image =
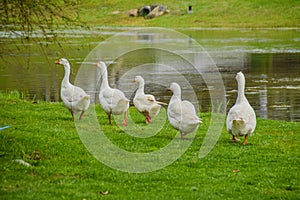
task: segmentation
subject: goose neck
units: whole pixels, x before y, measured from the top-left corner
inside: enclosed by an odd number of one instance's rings
[[[239,80],[238,83],[238,93],[237,102],[241,102],[245,100],[246,99],[245,94],[245,81],[243,80]]]
[[[142,94],[144,93],[144,82],[140,81],[139,84],[138,88],[137,93]]]
[[[108,80],[107,70],[106,69],[102,69],[104,70],[101,70],[101,80],[102,78],[101,85],[101,89],[106,88],[108,88],[109,87]]]
[[[177,91],[173,91],[173,95],[171,99],[172,101],[176,101],[180,100],[181,102],[181,91],[179,90],[175,90]]]
[[[65,84],[70,84],[69,79],[70,81],[70,65],[69,64],[65,64],[64,67],[64,71],[65,71],[63,80],[61,81]]]

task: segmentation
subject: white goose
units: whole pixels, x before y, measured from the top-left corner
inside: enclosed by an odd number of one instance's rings
[[[123,92],[117,89],[114,89],[109,86],[108,81],[107,67],[105,63],[101,61],[97,63],[97,67],[101,70],[100,71],[102,79],[100,89],[99,97],[99,101],[102,107],[107,114],[108,115],[109,123],[112,124],[111,114],[116,115],[124,114],[122,125],[125,126],[127,125],[127,113],[129,106],[129,102],[130,100],[126,98]]]
[[[255,113],[253,109],[249,103],[244,93],[245,85],[245,78],[243,73],[242,72],[238,72],[236,76],[236,78],[238,85],[238,93],[236,102],[234,106],[230,109],[227,117],[226,122],[227,129],[232,136],[233,136],[232,140],[236,141],[240,141],[235,137],[240,136],[245,136],[243,143],[245,145],[247,141],[249,135],[251,136],[254,131],[256,127],[256,117]]]
[[[144,84],[145,86],[144,79],[141,77],[143,76],[136,76],[133,82],[137,82],[140,84],[139,85],[134,98],[133,101],[134,105],[139,112],[145,115],[146,120],[146,124],[150,123],[152,118],[158,115],[159,112],[161,108],[161,105],[167,105],[167,104],[162,102],[156,101],[154,96],[150,94],[145,94],[144,91]]]
[[[81,112],[79,119],[80,120],[83,116],[85,112],[88,108],[90,103],[90,96],[86,94],[84,90],[81,88],[73,85],[69,82],[70,72],[70,64],[67,59],[63,58],[61,58],[54,63],[62,65],[64,66],[65,73],[61,85],[61,98],[68,109],[71,112],[73,120],[75,119],[75,113],[80,112]]]
[[[168,111],[167,112],[169,121],[172,126],[180,132],[182,138],[187,134],[192,132],[195,131],[202,122],[196,113],[195,108],[191,102],[184,100],[183,102],[181,99],[181,90],[180,86],[176,83],[171,83],[170,88],[173,93],[173,95],[170,100],[168,107]]]

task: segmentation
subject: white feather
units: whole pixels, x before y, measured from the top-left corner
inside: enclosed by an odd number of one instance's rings
[[[238,72],[236,76],[236,79],[238,83],[238,94],[237,99],[235,105],[229,110],[226,121],[226,125],[227,129],[233,136],[237,136],[252,135],[256,127],[256,117],[255,113],[253,109],[249,103],[244,93],[245,83],[245,78],[242,72]]]
[[[180,86],[176,83],[172,83],[170,87],[170,88],[173,92],[173,96],[172,96],[168,106],[168,111],[167,111],[170,124],[176,129],[180,131],[181,135],[183,136],[196,130],[201,123],[202,123],[199,117],[197,116],[195,108],[191,102],[187,101],[182,101],[181,98],[181,90]]]

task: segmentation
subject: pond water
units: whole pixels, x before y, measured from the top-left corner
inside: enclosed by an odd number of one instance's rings
[[[220,72],[226,92],[227,111],[235,102],[237,86],[235,76],[238,71],[243,71],[246,77],[246,96],[253,107],[258,117],[290,121],[300,121],[300,38],[299,29],[180,29],[176,30],[182,33],[199,43],[211,58]],[[58,30],[61,39],[54,41],[50,38],[46,40],[40,38],[38,33],[29,41],[22,40],[12,33],[0,33],[1,54],[0,67],[0,91],[17,90],[27,93],[29,99],[39,99],[49,101],[59,101],[60,82],[63,76],[63,67],[54,64],[55,60],[60,57],[68,58],[72,67],[71,82],[81,83],[76,79],[81,67],[89,53],[99,44],[116,33],[126,31],[130,28],[95,27],[90,30],[73,29],[68,31]],[[137,85],[129,82],[135,72],[123,79],[123,75],[138,67],[143,73],[146,83],[146,92],[152,93],[161,101],[168,102],[172,93],[166,91],[166,85],[161,82],[180,81],[179,75],[185,78],[181,84],[183,91],[183,99],[189,99],[196,103],[201,112],[206,112],[212,109],[210,91],[218,88],[211,89],[202,78],[210,74],[200,74],[187,67],[186,61],[171,53],[161,50],[148,48],[131,51],[115,59],[105,57],[105,61],[110,64],[108,69],[110,85],[123,90],[130,99]],[[161,42],[161,38],[155,41],[152,35],[144,34],[135,41],[143,43]],[[167,67],[169,65],[178,66],[175,71]],[[93,82],[95,86],[99,78],[95,76]],[[89,88],[90,92],[95,92],[96,88]],[[178,46],[178,52],[185,50]],[[188,56],[191,52],[182,52]],[[175,40],[168,43],[176,44]],[[97,74],[95,69],[92,73]]]

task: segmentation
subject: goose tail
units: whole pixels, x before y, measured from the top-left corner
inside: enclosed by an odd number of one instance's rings
[[[80,105],[81,106],[83,111],[86,111],[88,109],[90,102],[90,97],[91,96],[87,95],[85,96],[81,99],[79,101],[77,105]]]
[[[199,119],[198,123],[201,124],[203,123],[201,119],[199,117]]]
[[[240,129],[244,128],[246,124],[244,120],[242,119],[234,119],[232,122],[232,126],[237,129]]]
[[[200,118],[196,118],[198,119],[195,119],[193,124],[200,124],[198,125],[202,124],[202,120]]]
[[[149,116],[152,118],[158,115],[160,111],[161,106],[158,104],[151,106],[150,110],[149,111]]]
[[[156,103],[163,106],[167,106],[168,104],[163,102],[157,101],[156,102]]]
[[[130,100],[126,98],[123,99],[118,102],[118,107],[127,107],[128,106],[129,108],[129,104]]]

